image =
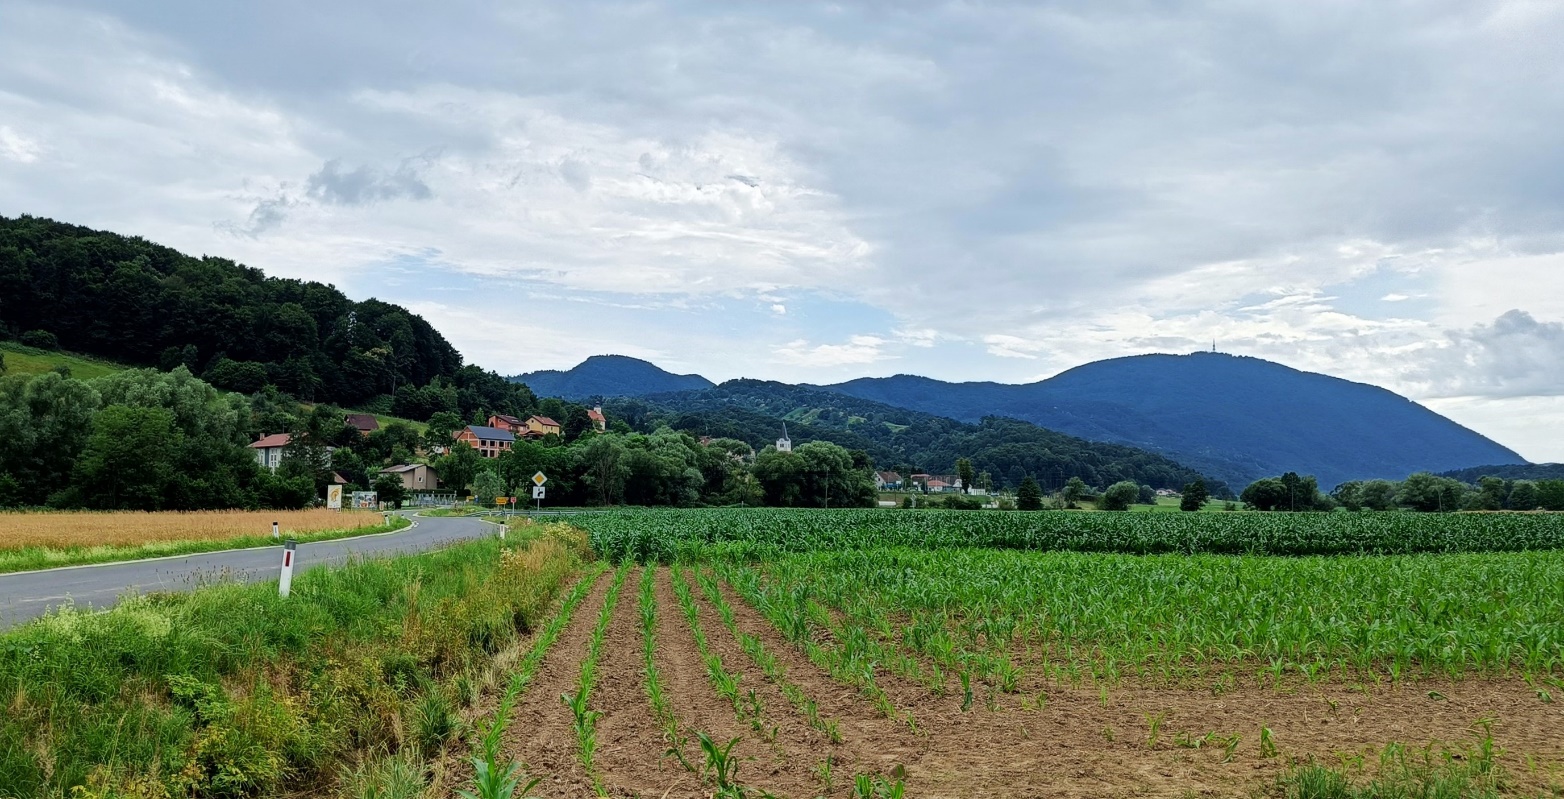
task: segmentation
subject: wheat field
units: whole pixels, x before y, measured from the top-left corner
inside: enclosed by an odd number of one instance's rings
[[[382,513],[365,511],[335,511],[323,508],[293,511],[103,512],[21,513],[0,513],[0,551],[39,547],[54,549],[90,547],[132,547],[161,542],[190,541],[219,541],[247,537],[270,536],[273,522],[279,522],[282,534],[348,530],[382,525]]]

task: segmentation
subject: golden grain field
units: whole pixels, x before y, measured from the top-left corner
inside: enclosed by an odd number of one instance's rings
[[[278,521],[283,534],[355,529],[383,524],[381,512],[322,509],[290,511],[107,512],[29,513],[0,513],[0,551],[30,547],[64,548],[110,546],[137,546],[150,543],[176,541],[217,541],[243,537],[270,536],[272,521]]]

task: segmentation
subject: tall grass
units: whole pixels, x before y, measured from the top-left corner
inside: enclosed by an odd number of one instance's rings
[[[458,675],[532,628],[580,559],[568,545],[546,537],[526,542],[475,541],[432,553],[309,571],[296,580],[290,600],[280,599],[273,585],[220,585],[191,593],[133,599],[103,614],[62,611],[0,636],[0,794],[18,797],[247,797],[310,789],[326,784],[355,753],[414,751],[413,718],[443,680]]]

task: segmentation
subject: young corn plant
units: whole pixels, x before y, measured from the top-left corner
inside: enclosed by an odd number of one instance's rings
[[[877,683],[874,676],[875,661],[870,657],[877,649],[860,630],[854,636],[854,629],[832,623],[829,614],[810,598],[811,589],[807,583],[794,584],[786,589],[766,581],[752,569],[745,566],[718,563],[724,579],[777,628],[797,644],[809,660],[827,671],[836,680],[859,688],[885,718],[898,719],[916,730],[916,724],[911,714],[898,711]],[[813,639],[816,628],[824,631],[840,644],[825,647]]]
[[[684,736],[667,696],[661,673],[656,663],[656,644],[657,604],[655,594],[656,564],[649,564],[643,571],[640,589],[640,610],[643,640],[645,686],[654,716],[663,729],[666,738],[675,748],[683,748]]]
[[[776,684],[790,703],[802,713],[810,726],[826,734],[833,743],[842,743],[838,726],[835,722],[821,717],[817,703],[807,695],[799,685],[788,679],[784,669],[775,657],[758,637],[743,631],[738,627],[731,605],[723,594],[716,578],[707,573],[701,573],[698,578],[706,598],[718,609],[724,624],[740,643],[749,657],[761,670],[767,679]],[[759,705],[757,700],[755,706],[758,717]]]
[[[632,564],[627,561],[617,570],[607,593],[603,606],[589,642],[587,655],[582,662],[576,692],[561,694],[561,700],[572,712],[574,729],[578,743],[578,757],[599,796],[607,796],[606,789],[595,769],[594,758],[596,743],[596,723],[602,712],[590,709],[588,704],[597,680],[597,666],[608,627],[619,596]]]
[[[699,610],[683,570],[674,566],[672,574],[674,592],[694,636],[698,651],[707,669],[709,679],[717,693],[730,702],[739,721],[751,721],[752,726],[759,724],[760,717],[758,699],[747,715],[739,691],[739,683],[743,675],[729,672],[720,656],[710,650],[709,641],[699,621]]]

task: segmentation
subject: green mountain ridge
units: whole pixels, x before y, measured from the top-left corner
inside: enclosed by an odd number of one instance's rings
[[[1100,488],[1125,479],[1156,488],[1176,489],[1205,476],[1168,458],[1133,447],[1093,442],[1051,431],[1023,421],[993,417],[971,424],[823,390],[768,381],[735,380],[704,390],[659,394],[607,401],[605,411],[641,430],[664,424],[693,434],[740,439],[759,449],[783,435],[783,422],[795,444],[819,439],[868,453],[880,468],[952,473],[957,458],[969,458],[978,472],[988,472],[997,487],[1015,488],[1027,476],[1035,477],[1044,488],[1052,491],[1074,476]],[[1215,495],[1225,495],[1228,486],[1210,480]]]

